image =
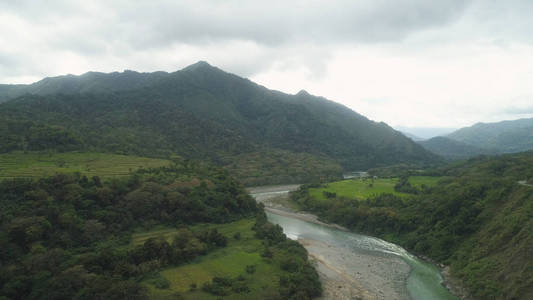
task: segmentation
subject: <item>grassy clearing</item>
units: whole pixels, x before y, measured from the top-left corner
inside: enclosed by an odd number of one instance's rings
[[[247,284],[251,291],[243,294],[233,294],[223,299],[262,299],[266,298],[279,288],[279,276],[282,272],[277,265],[268,263],[260,255],[264,248],[260,240],[256,238],[252,229],[255,219],[246,219],[226,224],[204,224],[191,227],[192,231],[198,231],[215,228],[229,239],[226,247],[213,251],[206,255],[199,257],[190,263],[176,267],[168,268],[160,272],[161,276],[166,278],[170,283],[170,287],[166,289],[158,289],[145,281],[150,291],[150,297],[154,299],[171,299],[177,292],[186,299],[216,299],[220,297],[203,292],[201,286],[216,276],[223,277],[236,277],[242,274],[246,279]],[[165,237],[170,240],[175,233],[176,229],[162,229],[134,234],[132,244],[140,244],[150,237]],[[256,272],[252,274],[246,273],[245,269],[247,265],[256,265]],[[233,235],[239,231],[241,239],[236,240]],[[197,284],[197,289],[193,291],[190,290],[191,284]]]
[[[407,194],[394,191],[394,187],[398,181],[398,178],[394,178],[364,179],[354,178],[356,179],[351,179],[328,183],[322,188],[310,188],[309,193],[313,198],[321,200],[327,200],[323,193],[324,192],[334,193],[338,196],[354,199],[364,199],[386,193],[394,194],[401,197],[407,195]],[[423,184],[427,186],[434,186],[441,177],[419,176],[413,176],[409,178],[409,182],[413,185],[419,187]]]
[[[437,182],[442,178],[438,176],[412,176],[410,177],[409,178],[409,182],[414,186],[419,187],[423,185],[425,185],[429,187],[434,186],[438,183]]]
[[[100,153],[82,153],[78,152],[56,153],[48,153],[32,152],[28,153],[16,152],[0,154],[0,178],[33,177],[40,177],[53,175],[56,173],[66,173],[79,172],[84,175],[89,176],[99,176],[103,178],[118,176],[125,176],[139,168],[161,167],[169,164],[169,160],[147,158],[143,157]]]
[[[394,185],[398,182],[398,178],[384,178],[382,179],[351,179],[334,182],[326,184],[326,187],[322,188],[313,188],[309,189],[309,194],[314,198],[322,200],[327,200],[323,193],[324,192],[336,193],[336,195],[348,198],[354,198],[363,199],[384,193],[389,193],[399,195],[404,195],[394,191]]]

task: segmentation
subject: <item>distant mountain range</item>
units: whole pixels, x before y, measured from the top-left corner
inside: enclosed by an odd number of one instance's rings
[[[470,127],[462,128],[448,135],[451,139],[479,147],[488,149],[491,148],[503,153],[508,153],[521,152],[533,149],[533,118],[528,119],[521,119],[510,121],[505,121],[494,123],[478,123]]]
[[[435,137],[428,140],[416,141],[426,149],[434,153],[446,158],[454,160],[457,159],[464,159],[480,155],[494,155],[500,153],[496,150],[492,149],[485,149],[481,148],[451,139],[447,137]]]
[[[321,97],[313,96],[304,91],[291,95],[267,89],[248,80],[223,71],[203,61],[176,72],[139,73],[132,71],[105,73],[90,72],[79,76],[71,75],[47,78],[30,85],[0,85],[0,99],[6,103],[0,104],[0,151],[29,150],[50,150],[67,151],[72,150],[116,152],[165,157],[176,154],[189,158],[206,159],[225,166],[244,178],[271,176],[272,182],[309,180],[308,175],[332,176],[346,170],[357,170],[400,163],[423,164],[437,162],[439,158],[386,124],[372,121],[344,106]]]
[[[413,134],[406,132],[401,131],[403,135],[404,134],[407,137],[411,139],[416,142],[426,140],[423,138],[421,138]]]
[[[432,138],[438,136],[444,136],[452,132],[458,128],[440,127],[416,127],[398,126],[393,127],[399,131],[403,133],[414,140],[424,140]]]
[[[426,149],[434,153],[449,159],[463,159],[479,155],[492,155],[506,153],[512,153],[528,151],[533,149],[533,118],[531,119],[521,119],[510,121],[505,121],[494,123],[478,123],[472,126],[459,129],[445,136],[434,137],[428,140],[416,141]]]

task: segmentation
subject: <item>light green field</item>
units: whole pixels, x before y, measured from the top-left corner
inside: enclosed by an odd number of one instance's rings
[[[373,179],[359,179],[350,179],[329,183],[327,183],[325,188],[310,188],[309,193],[313,198],[321,200],[327,200],[323,194],[324,191],[334,193],[338,196],[353,199],[364,199],[386,193],[393,194],[402,197],[408,194],[396,192],[393,187],[398,183],[398,178],[382,178],[371,180]],[[434,186],[441,177],[417,176],[409,176],[409,182],[413,185],[418,187],[423,184],[427,186]]]
[[[412,176],[408,178],[411,185],[419,187],[423,185],[428,186],[428,187],[435,186],[437,183],[442,177],[436,176]]]
[[[40,177],[52,175],[56,173],[66,173],[79,172],[84,175],[89,176],[99,176],[104,178],[118,176],[124,176],[141,167],[146,168],[166,166],[171,162],[167,160],[141,157],[101,153],[82,153],[78,152],[56,153],[34,153],[11,152],[13,153],[0,154],[0,178],[31,177]]]
[[[171,299],[176,292],[186,299],[218,299],[219,297],[201,291],[202,284],[211,280],[214,276],[227,277],[236,277],[242,274],[246,279],[247,284],[251,291],[243,294],[233,294],[223,299],[263,299],[279,288],[279,277],[280,271],[278,266],[266,262],[259,254],[264,250],[260,240],[254,237],[254,233],[251,229],[255,221],[254,219],[246,219],[227,224],[212,224],[200,225],[192,227],[193,231],[215,228],[229,239],[226,247],[215,250],[204,256],[198,257],[192,263],[165,269],[159,273],[170,282],[170,289],[158,289],[148,283],[149,279],[145,283],[150,291],[150,299]],[[150,232],[134,234],[132,244],[139,244],[151,237],[165,237],[169,239],[175,234],[176,229],[162,229]],[[252,274],[246,273],[245,269],[247,265],[256,265],[256,272]],[[194,282],[198,287],[196,291],[190,291],[190,286]],[[237,240],[232,237],[238,231],[241,235],[241,240]]]

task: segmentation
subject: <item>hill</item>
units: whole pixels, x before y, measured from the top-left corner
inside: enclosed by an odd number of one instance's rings
[[[528,119],[521,119],[509,121],[505,121],[494,123],[478,123],[470,127],[462,128],[448,135],[448,138],[468,144],[488,149],[495,149],[501,152],[506,153],[522,152],[533,149],[533,118]]]
[[[418,186],[403,176],[394,188],[396,192],[410,193],[409,197],[395,195],[390,193],[353,199],[341,195],[347,183],[341,182],[324,185],[307,185],[292,195],[292,199],[305,210],[315,212],[325,220],[343,225],[354,230],[378,236],[403,246],[413,252],[450,266],[452,274],[461,279],[474,299],[532,299],[533,295],[533,217],[533,186],[526,183],[533,178],[533,152],[490,157],[482,156],[434,170],[431,174],[440,176],[429,184]],[[322,191],[325,197],[316,197],[317,191]]]
[[[215,299],[222,297],[260,299],[311,299],[320,295],[321,289],[317,274],[308,260],[306,250],[295,241],[287,239],[280,227],[267,222],[263,210],[226,171],[207,164],[175,159],[172,165],[160,168],[139,170],[127,177],[116,177],[102,180],[97,175],[90,178],[79,174],[61,174],[37,179],[20,179],[0,180],[0,299],[41,299],[45,294],[47,299]]]
[[[5,178],[36,178],[49,176],[59,173],[72,173],[77,172],[88,177],[97,176],[104,178],[127,176],[133,172],[140,168],[155,168],[169,165],[171,162],[168,160],[140,157],[132,155],[121,155],[105,153],[83,153],[75,152],[53,153],[27,153],[13,152],[11,153],[0,154],[0,179]]]
[[[407,137],[411,139],[416,142],[426,140],[423,138],[421,138],[415,135],[404,131],[399,131]]]
[[[293,96],[268,89],[243,78],[225,72],[204,62],[200,62],[176,72],[139,73],[130,71],[106,74],[93,72],[78,76],[71,75],[45,79],[30,85],[2,86],[4,98],[21,95],[0,105],[0,151],[55,149],[61,151],[81,150],[86,151],[101,151],[148,156],[167,157],[174,153],[188,158],[207,159],[223,166],[230,165],[241,172],[241,178],[257,174],[252,157],[279,156],[281,160],[272,162],[277,167],[282,164],[283,175],[289,178],[294,158],[298,161],[306,158],[315,167],[315,178],[339,178],[343,168],[347,170],[360,169],[397,163],[412,163],[425,164],[435,162],[438,158],[384,123],[374,122],[339,104],[303,91]],[[267,183],[277,183],[275,178]]]
[[[471,145],[461,142],[445,137],[435,137],[428,140],[421,141],[417,141],[418,144],[422,145],[425,149],[443,157],[454,160],[457,159],[464,159],[479,155],[494,155],[498,153],[496,150],[491,150],[485,149]]]

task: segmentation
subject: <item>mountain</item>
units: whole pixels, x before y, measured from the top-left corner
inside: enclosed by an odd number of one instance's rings
[[[309,175],[322,173],[321,178],[336,176],[344,169],[353,170],[398,163],[415,163],[420,164],[437,162],[439,158],[385,124],[372,121],[344,106],[321,97],[313,96],[304,91],[291,95],[268,89],[251,81],[223,71],[203,61],[176,72],[139,73],[131,71],[109,74],[92,72],[79,76],[70,75],[44,79],[31,85],[0,86],[1,98],[10,100],[0,105],[0,151],[27,150],[93,150],[164,157],[176,154],[189,158],[207,159],[224,166],[231,165],[247,178],[259,178],[265,173],[275,171],[274,177],[281,175],[286,179],[310,181]],[[272,157],[267,162],[261,157]],[[302,165],[312,168],[306,170]]]
[[[399,131],[407,137],[416,142],[426,140],[423,138],[421,138],[413,134],[407,132],[401,131]]]
[[[26,94],[43,95],[93,93],[117,92],[138,89],[152,85],[157,81],[169,75],[167,72],[141,73],[129,70],[122,72],[105,73],[97,72],[88,72],[80,76],[68,75],[46,78],[35,83],[27,85],[20,84],[16,85],[0,84],[0,103]]]
[[[418,144],[422,145],[425,149],[443,157],[450,159],[464,159],[480,155],[494,155],[498,153],[498,151],[490,149],[485,149],[447,138],[448,137],[442,137],[438,136],[440,137],[435,137],[428,140],[421,141],[417,141]]]
[[[457,141],[484,148],[492,148],[505,153],[521,152],[533,149],[533,118],[528,119],[521,119],[510,121],[505,121],[494,123],[478,123],[470,127],[462,128],[446,136]]]
[[[425,177],[424,182],[427,186],[411,184],[406,176],[399,181],[394,190],[411,193],[409,200],[392,194],[372,195],[365,201],[347,201],[331,183],[327,186],[331,196],[324,200],[317,197],[312,191],[321,184],[304,185],[290,197],[304,210],[315,213],[325,221],[342,225],[357,232],[380,237],[402,246],[410,251],[446,265],[452,275],[460,281],[467,295],[462,299],[533,299],[533,184],[527,184],[533,181],[533,152],[492,156],[481,156],[427,171],[426,175],[432,174],[432,182]],[[343,191],[348,188],[343,184]]]
[[[400,131],[408,136],[411,135],[423,140],[432,138],[438,136],[442,136],[453,132],[457,128],[439,127],[414,127],[398,126],[393,127],[399,131]]]

